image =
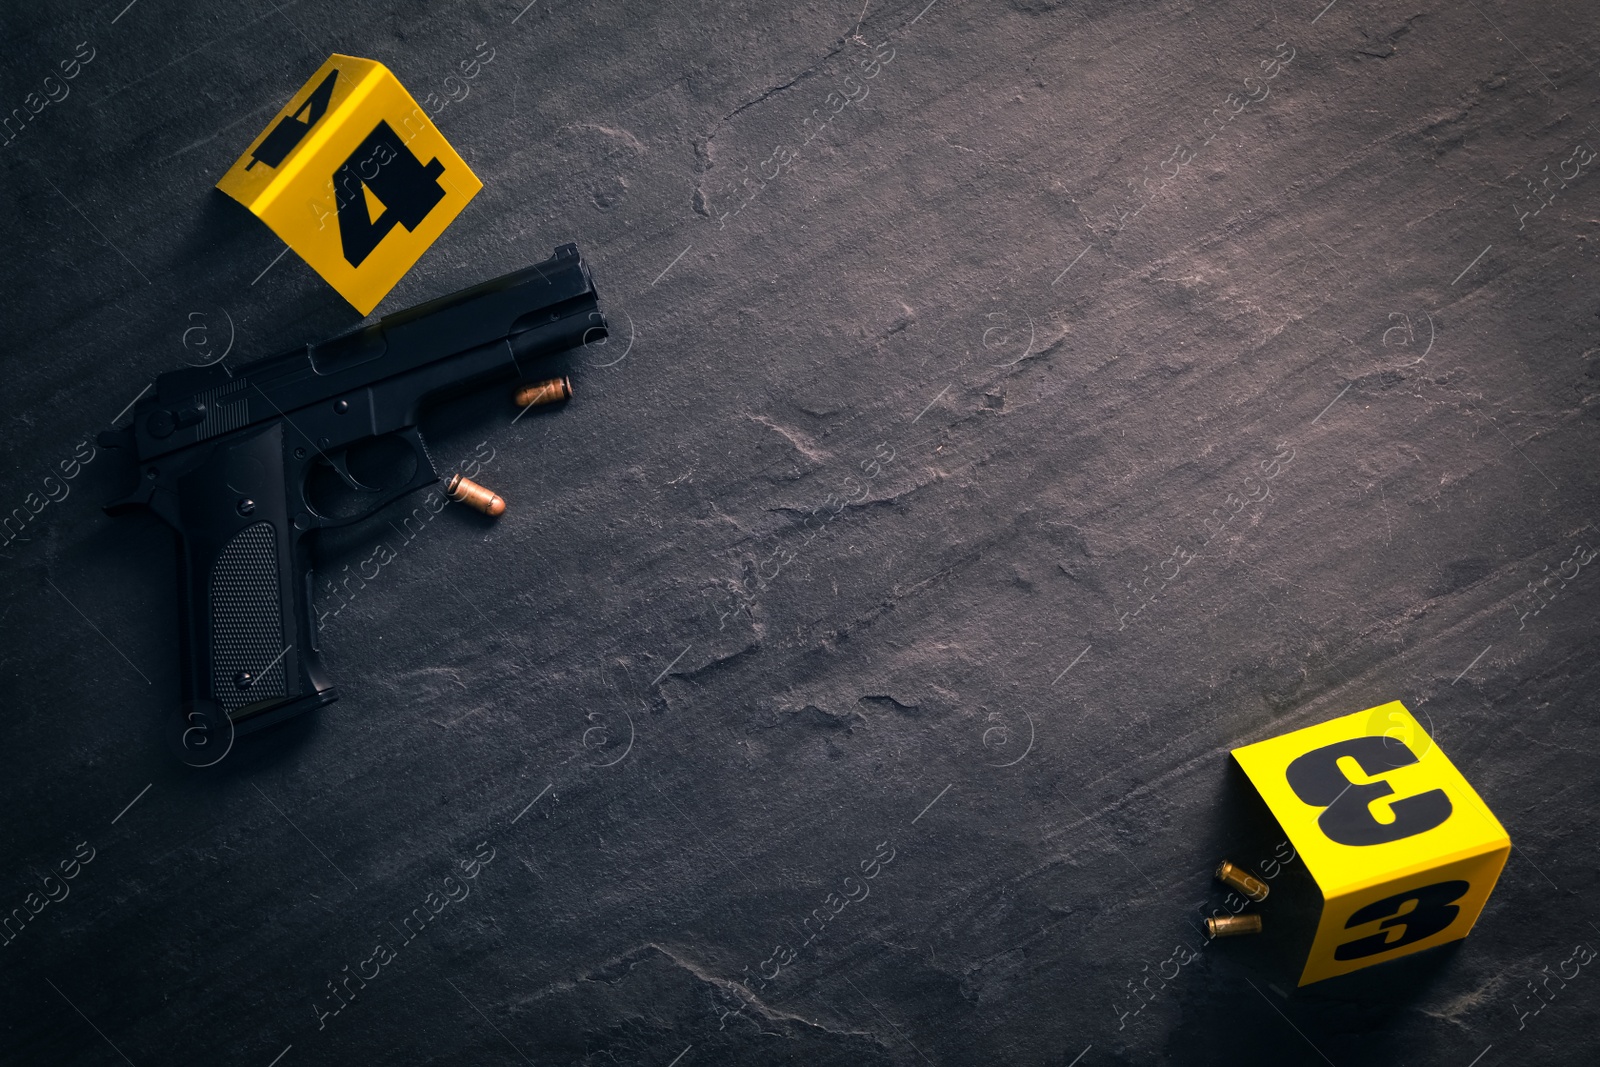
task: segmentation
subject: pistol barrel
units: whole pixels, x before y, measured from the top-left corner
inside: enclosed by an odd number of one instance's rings
[[[393,419],[411,419],[420,403],[447,394],[525,375],[535,360],[606,335],[592,278],[575,245],[561,245],[549,260],[394,314],[345,335],[243,365],[231,373],[221,366],[185,368],[158,376],[154,390],[135,405],[129,440],[140,463],[188,448],[214,438],[288,416],[301,424],[300,412],[328,407],[348,417],[340,424],[368,423],[371,433],[389,432]]]

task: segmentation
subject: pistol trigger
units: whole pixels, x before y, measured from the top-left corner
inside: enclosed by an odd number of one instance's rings
[[[412,426],[401,429],[397,434],[411,446],[417,463],[414,481],[416,488],[431,484],[439,479],[438,473],[432,462],[431,456],[421,435],[419,428]]]
[[[438,482],[439,476],[418,430],[414,427],[405,427],[382,436],[403,444],[412,459],[410,475],[398,484],[373,487],[366,485],[351,472],[345,449],[325,455],[326,461],[351,488],[361,491],[363,498],[353,512],[341,515],[326,513],[319,524],[322,528],[340,527],[369,519],[390,504],[404,496]],[[357,470],[366,470],[365,464],[370,458],[357,455]]]
[[[438,477],[429,463],[421,460],[409,481],[404,484],[386,491],[366,509],[350,519],[329,525],[342,525],[346,522],[363,521],[375,515],[385,507],[408,494],[438,482]]]
[[[349,469],[347,451],[342,449],[330,453],[324,453],[324,458],[346,484],[353,489],[365,493],[380,492],[381,488],[364,484],[353,475]]]

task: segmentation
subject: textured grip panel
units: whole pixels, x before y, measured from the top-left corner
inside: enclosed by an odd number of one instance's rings
[[[244,706],[286,694],[284,654],[288,643],[283,640],[276,532],[270,523],[262,522],[249,526],[235,535],[218,557],[212,575],[210,593],[213,692],[217,703],[229,714]],[[239,680],[243,672],[252,676],[247,687],[241,688]]]

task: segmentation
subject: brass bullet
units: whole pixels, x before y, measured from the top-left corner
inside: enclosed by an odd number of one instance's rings
[[[514,395],[514,402],[522,407],[550,404],[570,398],[573,392],[570,377],[563,376],[530,384],[519,388]]]
[[[464,503],[486,515],[496,518],[506,510],[506,503],[499,495],[458,473],[450,479],[444,491],[450,499]]]
[[[1228,937],[1260,933],[1262,929],[1261,915],[1253,914],[1231,916],[1209,917],[1204,920],[1208,937],[1214,939],[1220,937]]]
[[[1215,874],[1216,879],[1236,890],[1252,901],[1257,902],[1265,900],[1269,893],[1269,886],[1245,870],[1233,864],[1229,861],[1223,860],[1216,869]]]

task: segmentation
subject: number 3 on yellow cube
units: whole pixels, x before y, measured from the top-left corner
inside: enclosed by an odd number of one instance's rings
[[[1481,912],[1510,852],[1510,837],[1470,785],[1401,702],[1394,702],[1233,750],[1234,757],[1302,859],[1322,899],[1314,936],[1298,982],[1302,986],[1464,938]]]
[[[483,186],[388,68],[374,61],[336,54],[330,57],[216,185],[258,216],[361,313],[369,313]]]

